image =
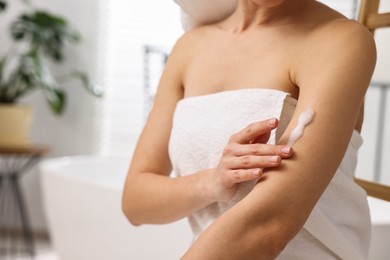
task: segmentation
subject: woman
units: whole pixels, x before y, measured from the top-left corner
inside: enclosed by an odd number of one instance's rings
[[[313,0],[238,0],[236,9],[230,16],[220,22],[198,27],[186,33],[178,40],[168,61],[160,83],[154,106],[140,139],[130,167],[123,197],[123,209],[130,222],[136,225],[146,223],[167,223],[188,216],[196,239],[182,259],[366,259],[368,255],[370,225],[367,204],[364,191],[354,183],[353,178],[357,150],[361,143],[360,134],[363,118],[363,100],[375,66],[376,58],[375,44],[369,31],[356,22]],[[309,108],[315,111],[314,118],[304,131],[303,135],[294,145],[294,156],[282,162],[280,158],[293,154],[288,147],[282,149],[299,120],[299,116]],[[179,178],[167,178],[172,167]],[[265,145],[269,137],[269,143],[278,143],[276,147]],[[269,132],[280,123],[276,131]]]

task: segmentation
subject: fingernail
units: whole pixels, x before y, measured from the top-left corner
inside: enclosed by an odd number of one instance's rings
[[[278,119],[273,118],[275,119],[272,119],[268,120],[267,124],[270,126],[274,126],[276,124],[277,120]]]
[[[285,146],[287,147],[283,147],[281,150],[282,153],[288,155],[289,155],[292,149],[291,147]]]
[[[256,169],[252,171],[252,174],[255,176],[259,176],[262,172],[262,170],[260,169]]]
[[[279,160],[279,156],[273,156],[269,158],[269,161],[273,163],[277,163]]]

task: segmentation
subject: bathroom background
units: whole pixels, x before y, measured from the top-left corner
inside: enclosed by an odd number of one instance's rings
[[[94,98],[72,82],[65,85],[69,98],[65,113],[60,117],[53,115],[49,109],[41,93],[37,91],[23,99],[23,103],[31,105],[36,112],[30,138],[35,142],[49,146],[51,151],[48,157],[89,154],[128,156],[130,158],[150,107],[150,97],[156,86],[162,66],[163,57],[159,51],[168,53],[175,41],[183,32],[181,27],[179,9],[172,0],[162,1],[149,0],[137,1],[107,0],[85,0],[81,1],[69,0],[35,0],[32,4],[64,16],[80,31],[83,39],[81,44],[67,48],[66,53],[67,60],[62,66],[52,66],[59,75],[64,69],[75,68],[85,70],[95,82],[103,87],[105,94],[103,99]],[[365,141],[360,153],[357,176],[366,179],[377,179],[390,186],[390,135],[384,136],[380,152],[377,144],[380,100],[384,93],[388,99],[390,92],[382,92],[378,87],[371,87],[368,93],[366,103],[366,114],[363,135]],[[43,207],[39,171],[36,167],[23,177],[23,189],[34,232],[45,234],[48,229]],[[390,85],[390,29],[377,30],[378,62],[373,81]],[[11,43],[8,36],[8,24],[24,7],[22,1],[12,0],[9,4],[9,9],[1,16],[0,31],[3,36],[0,45],[0,53],[7,51]],[[350,17],[353,17],[355,1],[320,0]],[[386,106],[383,133],[390,133],[390,106]],[[390,11],[390,1],[382,1],[381,11]],[[375,166],[378,161],[379,152],[383,153],[380,167]],[[148,57],[148,71],[145,67],[145,57]],[[151,52],[145,56],[146,45]],[[145,71],[148,72],[149,77],[145,79]],[[383,174],[380,176],[374,175],[374,172]]]
[[[68,103],[64,114],[58,117],[49,110],[45,99],[40,91],[33,92],[21,101],[33,107],[35,115],[30,137],[35,143],[48,145],[51,149],[49,157],[84,154],[123,155],[131,156],[137,137],[141,130],[145,117],[143,64],[144,45],[149,44],[169,49],[182,32],[179,11],[173,1],[140,1],[136,4],[132,1],[110,0],[85,0],[81,1],[67,0],[54,1],[50,0],[36,0],[32,3],[38,7],[66,17],[82,34],[82,43],[66,47],[66,60],[63,65],[53,67],[55,75],[74,68],[85,70],[93,81],[104,88],[105,95],[103,99],[94,98],[74,82],[66,83],[64,87],[68,94]],[[46,225],[42,203],[38,169],[36,167],[23,177],[23,187],[33,228],[38,231],[46,231]],[[0,53],[7,51],[11,43],[8,36],[8,25],[25,7],[21,0],[11,0],[7,11],[1,16],[0,30],[3,35],[0,46]]]

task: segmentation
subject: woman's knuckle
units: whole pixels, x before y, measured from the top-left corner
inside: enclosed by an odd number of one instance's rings
[[[250,154],[254,155],[259,154],[259,153],[261,150],[259,145],[253,145],[252,147],[251,145],[250,152],[249,150]]]
[[[229,143],[235,142],[236,141],[238,137],[238,133],[235,133],[231,135],[229,139]]]
[[[230,184],[229,178],[228,174],[224,173],[223,173],[220,178],[221,182],[221,183],[224,187],[228,187]]]
[[[220,165],[222,168],[225,167],[226,164],[228,160],[224,155],[220,160]]]
[[[244,129],[244,133],[247,135],[250,135],[253,131],[254,130],[253,127],[254,129],[253,123],[249,125]]]
[[[231,145],[226,145],[223,151],[223,154],[231,154],[234,150],[233,146]]]
[[[234,182],[239,182],[241,179],[241,172],[238,170],[237,170],[233,172],[233,176]]]
[[[251,161],[250,157],[248,156],[242,156],[241,159],[241,164],[244,166],[249,166]]]

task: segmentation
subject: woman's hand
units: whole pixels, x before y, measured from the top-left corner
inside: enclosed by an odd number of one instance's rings
[[[213,201],[225,201],[231,199],[237,191],[239,183],[254,180],[260,178],[263,173],[263,168],[274,167],[280,165],[282,158],[287,158],[291,156],[293,152],[291,147],[279,145],[272,145],[266,144],[270,136],[270,132],[278,126],[278,119],[271,119],[264,121],[253,123],[231,136],[228,143],[225,147],[218,166],[214,169],[210,169],[209,177],[206,184],[207,192]]]

